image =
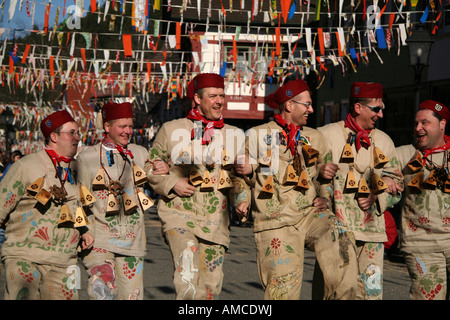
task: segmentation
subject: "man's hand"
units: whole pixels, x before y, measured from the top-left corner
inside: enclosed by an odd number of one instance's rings
[[[249,206],[248,202],[244,201],[245,202],[241,202],[235,209],[235,211],[240,221],[245,222],[248,218],[248,210]]]
[[[169,165],[165,162],[161,160],[155,160],[153,163],[152,173],[155,175],[163,175],[168,174],[169,170]]]
[[[328,203],[327,199],[322,197],[316,197],[313,202],[314,207],[320,210],[321,211],[325,211],[323,210],[327,209]]]
[[[87,232],[81,236],[82,239],[81,246],[83,250],[90,249],[93,247],[94,242],[94,238],[91,233]]]
[[[390,177],[386,176],[383,176],[381,179],[386,183],[387,187],[387,188],[385,191],[394,195],[397,195],[397,193],[402,192],[404,189],[398,184],[397,184],[395,180]]]
[[[370,193],[368,197],[360,197],[357,199],[358,203],[359,206],[362,211],[366,211],[370,209],[370,208],[377,199],[377,195],[373,194],[371,190]]]
[[[187,177],[184,177],[179,180],[172,189],[178,196],[183,197],[189,197],[193,195],[195,191],[195,187],[190,184],[189,185],[189,181]]]
[[[249,161],[249,160],[248,156],[244,155],[240,155],[242,156],[238,156],[235,162],[235,171],[237,174],[244,175],[249,175],[252,173],[253,169]]]
[[[319,169],[319,174],[323,179],[330,180],[334,177],[335,173],[339,170],[339,166],[336,164],[332,163],[328,163],[326,164],[322,164]]]

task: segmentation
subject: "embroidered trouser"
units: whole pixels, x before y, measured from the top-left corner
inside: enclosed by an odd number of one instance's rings
[[[443,300],[448,299],[447,294],[447,284],[449,280],[450,268],[450,251],[445,251],[443,252],[406,253],[404,254],[405,260],[412,283],[410,290],[410,298],[414,300]]]
[[[177,300],[208,300],[217,298],[221,291],[223,280],[223,267],[225,250],[224,246],[211,243],[197,237],[192,233],[183,229],[172,229],[165,233],[165,237],[171,251],[174,265],[174,284]]]
[[[273,300],[277,299],[296,300],[300,299],[303,275],[304,252],[305,247],[314,251],[323,276],[323,282],[322,299],[354,299],[357,286],[357,279],[358,275],[354,242],[343,227],[339,219],[328,210],[321,213],[310,212],[296,225],[263,231],[254,233],[257,252],[258,273],[263,287],[265,291],[264,298]]]
[[[88,293],[91,300],[143,300],[143,257],[125,256],[116,254],[100,248],[95,248],[83,258],[83,262],[86,267],[89,276],[88,283]]]
[[[357,293],[357,299],[364,300],[382,300],[383,284],[383,273],[384,251],[384,244],[382,243],[356,241],[357,251],[357,256],[360,273],[359,275],[360,289]]]
[[[80,279],[80,274],[78,266],[60,267],[49,265],[38,264],[22,259],[6,259],[4,262],[5,266],[6,282],[5,300],[78,300],[78,287]]]

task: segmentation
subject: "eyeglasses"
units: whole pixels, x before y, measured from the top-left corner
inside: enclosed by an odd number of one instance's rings
[[[370,110],[371,108],[371,111],[375,113],[379,113],[380,111],[384,110],[384,105],[383,107],[379,106],[371,106],[360,103],[362,105],[369,108]]]
[[[70,134],[71,136],[80,138],[81,136],[81,132],[74,130],[72,130],[68,132],[61,132],[63,131],[59,132],[62,133]]]
[[[308,108],[309,107],[312,105],[310,102],[303,102],[291,99],[290,101],[295,102],[293,103],[297,103],[303,105]]]

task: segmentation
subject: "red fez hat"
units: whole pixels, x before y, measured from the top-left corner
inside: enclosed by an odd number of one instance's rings
[[[428,109],[433,111],[448,121],[450,120],[450,112],[447,107],[443,104],[442,103],[431,100],[427,100],[422,102],[419,106],[419,110],[424,109]]]
[[[41,121],[40,127],[43,134],[46,139],[55,129],[56,129],[66,123],[69,122],[75,121],[69,113],[69,112],[65,110],[61,110],[53,113],[49,115]]]
[[[382,84],[372,82],[368,83],[364,82],[355,82],[352,84],[351,91],[351,97],[354,98],[383,98],[383,88]]]
[[[102,111],[101,109],[102,115],[103,123],[113,120],[125,118],[133,118],[133,111],[132,104],[128,102],[123,102],[125,103],[107,103],[102,106]]]
[[[221,75],[213,73],[203,73],[196,76],[195,76],[193,80],[189,83],[187,90],[187,97],[192,100],[194,97],[194,93],[198,90],[203,88],[210,87],[220,88],[224,89],[224,79]]]
[[[305,91],[310,90],[307,84],[304,80],[298,79],[290,81],[279,88],[275,92],[271,94],[266,97],[266,104],[272,108],[278,109],[281,104],[286,101],[292,98]]]

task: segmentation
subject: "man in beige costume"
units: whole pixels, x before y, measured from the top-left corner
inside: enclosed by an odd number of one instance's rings
[[[92,247],[94,239],[88,229],[91,225],[83,213],[79,186],[76,182],[77,163],[72,159],[76,154],[80,137],[77,124],[66,110],[53,113],[41,121],[41,128],[46,144],[44,150],[26,156],[14,163],[0,184],[0,223],[7,222],[5,233],[6,240],[2,248],[2,257],[6,271],[6,299],[19,300],[53,299],[64,300],[78,299],[81,278],[77,262],[78,247],[81,243],[81,249],[88,249]]]
[[[345,120],[323,126],[317,129],[325,136],[335,168],[328,168],[334,176],[333,182],[334,192],[333,212],[342,219],[348,230],[354,233],[356,241],[361,286],[363,290],[358,290],[358,299],[382,299],[382,295],[384,247],[383,243],[387,241],[383,212],[398,202],[399,198],[390,196],[385,190],[387,186],[382,179],[391,179],[398,183],[401,183],[402,176],[394,145],[390,137],[380,130],[375,128],[375,122],[383,116],[383,90],[381,84],[356,82],[351,87],[350,111]]]
[[[439,102],[428,100],[421,103],[416,114],[414,130],[415,138],[415,145],[407,145],[397,148],[397,152],[404,175],[405,190],[403,194],[402,201],[401,246],[412,282],[410,293],[411,299],[426,300],[443,300],[448,299],[448,271],[450,264],[450,183],[449,177],[450,153],[450,137],[445,134],[445,129],[450,117],[450,112],[446,106]]]
[[[149,175],[149,179],[154,190],[162,196],[158,204],[158,213],[162,223],[162,231],[172,253],[174,268],[174,285],[177,299],[213,299],[220,294],[222,287],[225,252],[230,243],[229,234],[230,234],[229,193],[234,189],[231,180],[233,163],[239,148],[243,149],[244,134],[237,128],[224,124],[222,113],[225,101],[224,80],[219,74],[205,73],[197,75],[188,85],[188,97],[194,101],[195,105],[190,111],[187,117],[164,123],[159,131],[151,149],[145,170],[150,170],[155,160],[165,160],[170,166],[170,173],[166,176]],[[240,131],[243,137],[238,138]]]
[[[311,96],[306,82],[302,80],[292,80],[267,97],[267,105],[280,109],[280,113],[275,115],[274,121],[250,129],[246,144],[246,149],[250,163],[236,164],[236,172],[246,175],[245,179],[249,185],[253,187],[253,202],[252,211],[254,222],[253,228],[257,250],[258,272],[265,292],[264,299],[299,299],[302,285],[304,254],[305,247],[314,251],[324,275],[323,293],[321,299],[354,299],[357,282],[357,270],[355,250],[352,238],[345,230],[341,222],[327,207],[330,197],[322,190],[327,187],[318,180],[319,168],[324,166],[329,156],[323,136],[319,131],[306,127],[308,115],[313,112]],[[236,212],[241,215],[247,215],[249,202],[237,206]]]
[[[131,103],[108,103],[102,106],[101,114],[102,126],[105,130],[103,140],[96,145],[88,147],[78,155],[79,169],[79,181],[85,185],[89,186],[96,200],[91,209],[95,217],[95,230],[96,242],[94,247],[88,254],[83,257],[83,262],[88,269],[89,279],[88,291],[90,298],[99,300],[108,299],[143,299],[143,260],[146,254],[146,240],[144,220],[144,212],[151,200],[147,198],[143,192],[143,187],[148,181],[143,168],[148,153],[147,149],[141,146],[129,143],[133,133],[133,111]]]

